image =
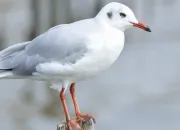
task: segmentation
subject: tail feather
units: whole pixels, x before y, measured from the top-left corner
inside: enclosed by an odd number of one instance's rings
[[[1,71],[0,74],[0,79],[6,78],[10,78],[14,76],[15,75],[11,72],[13,71]]]
[[[25,48],[30,42],[28,41],[29,42],[20,43],[13,45],[1,51],[0,52],[0,60],[3,60],[12,56],[18,52],[19,51]]]
[[[0,70],[11,70],[14,66],[15,65],[11,64],[11,60],[18,54],[23,50],[24,50],[24,48],[31,42],[26,42],[22,43],[16,44],[5,49],[1,51],[0,52]]]

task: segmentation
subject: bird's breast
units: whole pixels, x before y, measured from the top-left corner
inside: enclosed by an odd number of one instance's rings
[[[102,43],[99,48],[95,49],[95,50],[94,54],[97,59],[98,65],[99,63],[99,68],[106,69],[110,66],[116,61],[120,54],[124,46],[124,34],[122,33],[112,32],[110,33],[106,33],[101,37],[103,37],[102,39]]]
[[[89,53],[80,61],[77,64],[78,67],[77,70],[81,70],[81,73],[84,73],[85,76],[87,74],[88,76],[93,75],[95,75],[100,72],[107,69],[108,68],[114,63],[119,56],[124,46],[124,34],[116,34],[111,33],[113,34],[105,34],[98,39],[97,38],[93,38],[97,40],[92,42],[95,43],[91,45],[89,49]]]

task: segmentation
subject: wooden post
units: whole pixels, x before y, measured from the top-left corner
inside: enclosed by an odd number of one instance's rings
[[[83,130],[94,130],[94,121],[91,119],[85,123],[80,123],[80,125],[82,129]],[[57,125],[57,130],[69,130],[67,128],[67,124],[65,122],[61,123],[63,124]],[[75,130],[74,128],[73,130]]]

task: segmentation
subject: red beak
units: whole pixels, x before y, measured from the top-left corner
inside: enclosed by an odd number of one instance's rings
[[[151,30],[147,25],[140,22],[136,23],[131,22],[135,28],[136,27],[142,29],[146,31],[151,32]]]

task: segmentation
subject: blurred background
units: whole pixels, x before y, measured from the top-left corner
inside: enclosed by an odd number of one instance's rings
[[[128,5],[134,12],[139,20],[149,25],[153,32],[147,33],[138,29],[131,29],[126,32],[126,42],[124,51],[117,61],[109,70],[94,78],[77,84],[77,96],[82,112],[86,112],[94,114],[97,118],[96,130],[101,130],[165,130],[180,130],[180,69],[179,70],[180,63],[180,23],[179,25],[180,17],[180,0],[118,0],[117,1]],[[2,49],[10,45],[29,40],[31,40],[51,27],[59,24],[68,23],[82,19],[94,17],[101,8],[112,0],[0,0],[0,48]],[[3,130],[56,130],[56,125],[64,119],[64,115],[59,98],[59,93],[48,88],[48,84],[42,82],[19,80],[0,80],[0,128]],[[74,112],[69,94],[67,94],[68,105],[72,116]]]

